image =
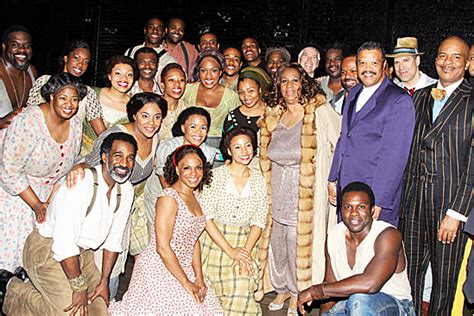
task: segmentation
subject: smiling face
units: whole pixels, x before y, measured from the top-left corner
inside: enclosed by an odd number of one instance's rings
[[[137,64],[139,72],[140,79],[143,79],[148,80],[153,79],[157,71],[158,65],[158,61],[156,57],[156,54],[152,53],[145,53],[141,52],[137,57]]]
[[[452,84],[460,80],[464,77],[465,70],[469,69],[469,59],[468,61],[469,47],[465,42],[459,38],[455,37],[450,37],[442,42],[438,50],[438,54],[435,61],[435,64],[439,79],[443,87],[447,87]]]
[[[115,65],[112,69],[110,74],[108,74],[108,79],[110,80],[112,89],[114,89],[122,93],[125,93],[132,87],[134,79],[134,74],[133,69],[130,65],[126,64],[120,64]]]
[[[260,94],[261,94],[261,90],[258,83],[254,80],[249,78],[245,78],[240,81],[238,85],[238,94],[241,101],[244,106],[248,108],[253,108],[259,103],[261,99]]]
[[[372,222],[372,216],[374,209],[374,207],[370,205],[370,199],[367,193],[362,191],[356,191],[352,192],[347,192],[343,195],[342,200],[341,207],[342,219],[344,223],[351,233],[368,233],[370,230]]]
[[[2,43],[3,53],[3,57],[5,61],[11,64],[18,70],[24,70],[28,69],[31,59],[33,55],[32,48],[31,39],[30,35],[24,32],[20,31],[18,32],[14,32],[10,34],[6,43]]]
[[[416,81],[418,81],[419,75],[419,69],[418,69],[420,62],[420,56],[410,55],[412,56],[402,56],[394,58],[394,69],[397,76],[401,82],[406,83],[407,86],[411,87],[416,85]]]
[[[287,68],[281,73],[280,78],[280,89],[282,96],[287,104],[297,104],[301,95],[302,87],[301,76],[299,72],[295,69],[291,68]]]
[[[341,65],[341,83],[343,86],[347,91],[357,84],[359,83],[359,81],[357,75],[357,69],[356,58],[355,56],[351,56],[343,59],[343,61]]]
[[[90,60],[90,51],[85,48],[76,48],[67,55],[63,57],[65,62],[63,71],[71,74],[76,77],[80,77],[87,71]]]
[[[326,52],[325,59],[325,68],[326,72],[329,76],[331,78],[335,79],[340,78],[341,74],[341,63],[343,58],[341,49],[335,49],[331,48]]]
[[[382,82],[384,78],[385,74],[384,69],[385,62],[383,59],[382,51],[379,49],[371,49],[369,50],[362,50],[358,53],[357,62],[357,66],[358,76],[360,80],[365,87],[370,87]]]
[[[258,59],[259,55],[261,51],[258,43],[254,38],[248,37],[250,38],[245,38],[242,42],[241,46],[244,57],[245,60],[250,63]]]
[[[311,76],[313,75],[315,70],[319,65],[319,54],[318,50],[312,47],[306,47],[302,52],[300,58],[298,62],[309,75]]]
[[[61,119],[66,120],[71,119],[77,112],[79,107],[79,103],[80,99],[78,95],[78,91],[74,87],[66,86],[56,92],[55,94],[50,96],[50,100],[52,104],[53,113]]]
[[[163,82],[159,85],[161,85],[164,97],[166,98],[168,97],[177,100],[181,98],[184,93],[185,89],[186,81],[185,75],[183,71],[179,69],[172,69],[165,75]]]
[[[199,51],[210,50],[218,50],[219,46],[216,35],[215,35],[211,33],[205,33],[200,37],[199,42],[199,46],[198,44]]]
[[[208,131],[208,123],[206,117],[200,115],[194,114],[190,115],[181,127],[181,129],[184,135],[184,144],[191,144],[199,146],[205,141]]]
[[[116,182],[121,184],[126,182],[131,175],[135,162],[135,153],[133,145],[128,142],[119,140],[115,140],[112,144],[110,152],[108,154],[104,153],[102,155],[102,160],[105,164],[108,176]]]
[[[165,27],[163,21],[157,18],[153,18],[148,21],[148,22],[145,28],[144,27],[145,41],[145,46],[150,47],[157,47],[161,44],[164,34]]]
[[[267,62],[267,69],[269,73],[273,75],[283,63],[284,62],[284,58],[282,53],[279,51],[273,51],[268,55]]]
[[[184,35],[185,29],[185,24],[183,20],[175,18],[176,19],[171,19],[167,28],[167,33],[166,37],[168,41],[174,44],[178,44],[182,39]]]
[[[214,88],[219,82],[219,79],[222,73],[220,66],[216,59],[212,57],[208,56],[209,57],[204,57],[199,65],[199,77],[200,81],[204,86],[205,88],[210,89]]]
[[[176,167],[176,172],[179,178],[179,182],[189,188],[194,189],[198,187],[203,177],[204,173],[204,168],[203,163],[199,156],[195,153],[188,153],[179,161]]]
[[[232,77],[238,74],[239,71],[242,65],[241,56],[241,54],[239,50],[235,48],[231,47],[224,50],[223,54],[225,59],[225,63],[224,72],[227,76]]]
[[[158,132],[162,122],[162,113],[160,107],[155,103],[147,103],[133,116],[135,120],[135,125],[139,132],[144,136],[149,139],[153,138],[157,132]]]
[[[244,165],[248,165],[253,157],[253,146],[251,138],[247,135],[237,135],[232,138],[230,142],[228,150],[228,154],[232,157],[232,163]]]

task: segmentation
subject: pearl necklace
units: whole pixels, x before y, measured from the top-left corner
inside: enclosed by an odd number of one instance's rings
[[[2,63],[3,65],[8,78],[12,86],[14,91],[15,97],[17,104],[17,108],[21,108],[24,100],[24,96],[26,87],[26,79],[25,72],[23,71],[21,71],[23,76],[23,90],[21,96],[22,97],[20,101],[18,95],[16,88],[10,75],[6,65],[2,57]]]

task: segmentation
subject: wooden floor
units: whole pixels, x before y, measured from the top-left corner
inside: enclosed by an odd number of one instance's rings
[[[268,310],[268,306],[271,301],[275,298],[276,294],[275,292],[271,292],[266,294],[261,302],[260,302],[264,316],[268,315],[269,316],[282,316],[287,315],[287,312],[289,301],[286,302],[282,310],[272,312]],[[117,296],[117,300],[120,300],[125,292],[127,290],[133,268],[133,261],[131,257],[128,257],[125,273],[121,276],[119,288]],[[312,310],[311,312],[305,315],[319,315],[318,310]]]

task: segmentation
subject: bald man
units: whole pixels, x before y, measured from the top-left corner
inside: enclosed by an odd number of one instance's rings
[[[404,177],[404,186],[401,207],[401,228],[405,244],[408,263],[408,270],[416,313],[421,316],[422,297],[424,274],[430,261],[433,272],[433,284],[428,315],[450,315],[453,303],[459,271],[467,239],[466,233],[460,232],[473,206],[473,193],[472,132],[474,128],[472,119],[474,104],[471,95],[471,85],[464,78],[464,73],[469,67],[469,45],[458,36],[450,36],[440,43],[435,63],[439,79],[437,83],[415,92],[413,99],[417,113],[417,117],[409,161]]]

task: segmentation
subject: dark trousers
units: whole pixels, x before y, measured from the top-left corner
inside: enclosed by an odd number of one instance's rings
[[[459,230],[453,243],[443,244],[438,241],[438,231],[443,215],[440,209],[436,209],[433,197],[429,200],[427,192],[433,192],[424,186],[419,186],[426,189],[414,192],[409,209],[405,209],[406,214],[400,222],[400,227],[405,245],[407,260],[408,275],[412,291],[414,305],[416,314],[421,316],[422,306],[422,298],[424,286],[424,278],[429,262],[431,262],[433,277],[433,282],[428,315],[451,315],[457,281],[467,239],[466,235]]]

